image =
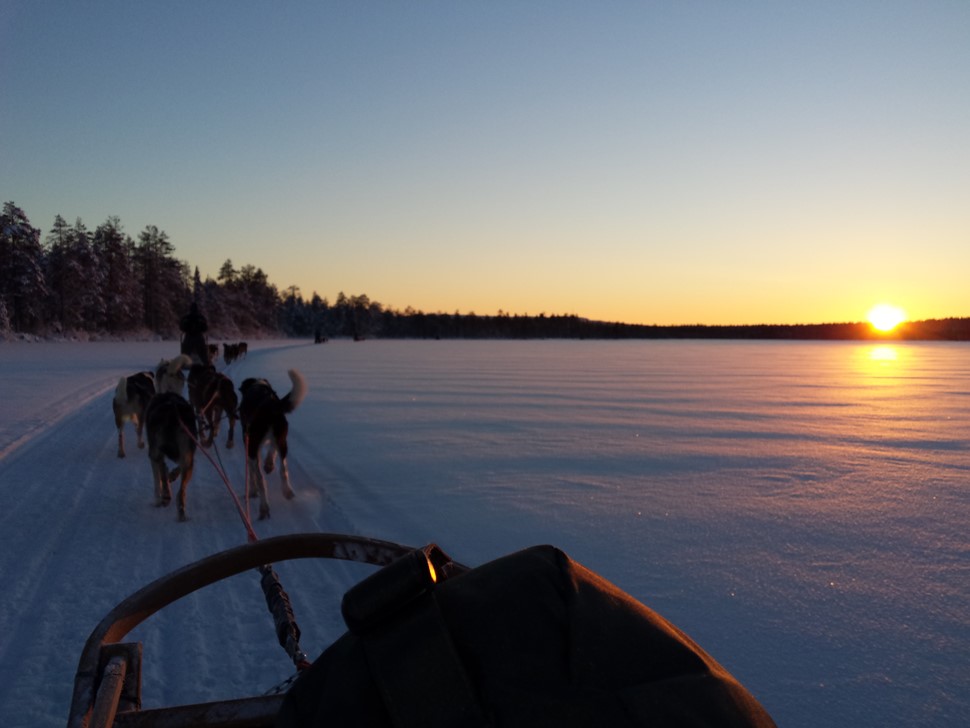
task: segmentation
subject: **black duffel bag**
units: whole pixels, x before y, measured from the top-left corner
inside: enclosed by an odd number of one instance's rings
[[[381,726],[433,728],[448,726],[568,727],[573,726],[775,726],[774,722],[755,698],[730,674],[680,630],[641,603],[551,546],[529,548],[469,570],[454,564],[435,545],[414,551],[369,577],[345,594],[342,609],[349,631],[328,648],[293,684],[276,719],[278,728],[310,726]]]

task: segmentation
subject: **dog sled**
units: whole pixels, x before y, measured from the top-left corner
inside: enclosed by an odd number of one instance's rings
[[[329,534],[299,534],[256,541],[200,560],[156,581],[121,602],[97,625],[82,650],[75,681],[67,728],[243,728],[315,726],[612,726],[729,726],[759,728],[775,724],[759,702],[719,664],[679,630],[650,609],[551,546],[529,548],[472,569],[453,561],[435,544],[418,549],[365,537]],[[123,641],[130,631],[153,614],[202,587],[252,569],[259,569],[278,640],[299,670],[286,693],[142,710],[141,679],[142,645]],[[299,648],[299,629],[271,564],[302,558],[344,559],[381,567],[342,596],[341,608],[348,630],[311,663]]]

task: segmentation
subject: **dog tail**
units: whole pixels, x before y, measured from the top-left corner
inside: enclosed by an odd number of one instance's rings
[[[177,357],[169,362],[169,373],[172,375],[176,374],[179,370],[192,367],[193,361],[189,355],[181,354]]]
[[[289,413],[295,410],[302,401],[306,394],[307,390],[307,386],[304,378],[300,372],[292,368],[288,373],[293,386],[290,392],[281,400],[285,413]]]
[[[125,402],[127,399],[127,377],[122,375],[116,387],[114,397],[114,401],[120,404]]]

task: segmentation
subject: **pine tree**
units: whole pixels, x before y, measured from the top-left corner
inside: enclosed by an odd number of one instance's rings
[[[38,330],[43,321],[43,307],[48,294],[44,270],[44,254],[40,239],[40,230],[31,226],[26,214],[12,202],[6,202],[0,215],[0,299],[4,302],[13,331],[32,332]]]
[[[191,296],[188,280],[188,266],[174,258],[174,247],[169,240],[166,233],[149,224],[140,234],[135,254],[137,273],[143,296],[144,323],[150,330],[160,333],[171,333],[178,330],[179,319],[188,308]]]
[[[135,274],[134,263],[134,244],[129,236],[124,233],[120,218],[112,216],[96,229],[93,239],[93,250],[98,268],[96,278],[98,295],[92,302],[98,309],[98,327],[114,334],[132,330],[142,324],[143,312],[140,283]]]
[[[66,318],[66,299],[69,288],[68,271],[72,261],[71,254],[70,227],[61,215],[57,213],[52,227],[45,240],[46,252],[46,261],[45,274],[48,285],[48,299],[46,305],[46,318],[51,325],[69,328]]]
[[[227,304],[229,294],[226,289],[210,278],[206,278],[203,284],[203,291],[202,295],[205,302],[205,314],[208,320],[210,332],[216,333],[227,338],[239,338],[240,333],[233,316],[230,308]]]
[[[63,322],[66,329],[81,329],[93,332],[98,330],[95,312],[104,311],[104,273],[94,247],[92,237],[81,219],[77,218],[70,232],[70,261],[67,271],[67,286],[65,292],[66,314]]]
[[[0,334],[9,334],[12,329],[6,307],[6,303],[2,297],[0,297]]]

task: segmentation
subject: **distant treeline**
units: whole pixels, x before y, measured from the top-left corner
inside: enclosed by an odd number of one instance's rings
[[[780,340],[915,340],[970,341],[970,318],[948,318],[903,323],[890,333],[879,332],[867,323],[847,323],[772,325],[692,325],[654,326],[614,324],[617,330],[616,338],[675,339],[737,339]]]
[[[869,323],[844,323],[789,325],[642,325],[593,321],[572,315],[534,316],[487,316],[414,313],[402,316],[393,312],[384,312],[378,322],[379,335],[385,338],[541,338],[616,339],[730,339],[775,340],[915,340],[970,341],[970,318],[954,318],[904,323],[890,333],[877,332]]]
[[[338,295],[333,304],[315,292],[308,301],[294,285],[280,293],[260,268],[247,264],[238,269],[227,259],[216,278],[201,279],[197,270],[174,257],[174,247],[165,232],[150,224],[134,239],[124,233],[119,217],[110,217],[91,232],[79,218],[71,226],[58,214],[45,237],[13,202],[6,202],[0,215],[0,334],[79,335],[119,338],[148,334],[177,339],[179,320],[194,300],[208,320],[210,337],[230,339],[277,336],[325,339],[336,337],[371,338],[435,338],[742,339],[871,339],[970,340],[970,318],[911,322],[900,326],[891,334],[880,334],[862,323],[793,325],[719,326],[656,326],[594,321],[574,315],[516,315],[500,312],[496,315],[426,313],[409,308],[403,311],[387,308],[365,295]]]

